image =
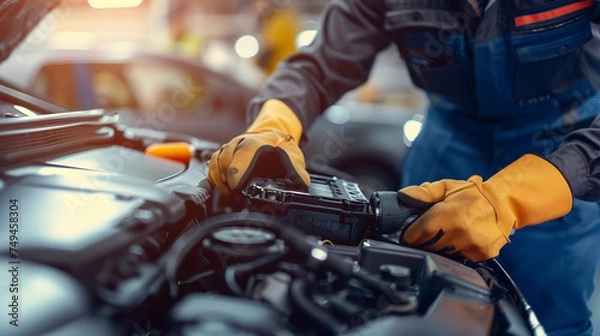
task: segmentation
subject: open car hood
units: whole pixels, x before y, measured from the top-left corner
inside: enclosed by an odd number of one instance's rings
[[[49,12],[60,4],[62,0],[0,0],[0,28],[0,62],[8,58],[11,53]]]

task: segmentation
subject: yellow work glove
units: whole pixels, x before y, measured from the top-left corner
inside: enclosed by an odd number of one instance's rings
[[[497,256],[501,248],[508,242],[512,230],[540,223],[566,215],[571,210],[573,198],[568,184],[558,169],[543,158],[528,154],[517,160],[484,182],[480,176],[475,175],[466,180],[444,180],[401,189],[398,193],[398,200],[403,204],[414,207],[430,208],[405,229],[401,237],[401,244],[416,247],[444,254],[454,254],[476,262],[486,260]]]
[[[264,103],[256,119],[244,134],[236,137],[226,144],[218,151],[213,154],[209,162],[209,182],[226,195],[233,191],[243,189],[252,177],[277,178],[286,179],[291,187],[306,188],[310,185],[310,179],[305,167],[304,157],[298,145],[300,139],[302,135],[302,125],[298,118],[290,108],[281,101],[274,99],[270,99]]]

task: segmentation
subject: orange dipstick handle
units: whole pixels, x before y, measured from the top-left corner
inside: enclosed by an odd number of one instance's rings
[[[146,148],[145,153],[150,156],[159,157],[183,163],[187,165],[194,154],[194,146],[186,142],[173,142],[171,143],[165,143],[155,144],[151,145]]]

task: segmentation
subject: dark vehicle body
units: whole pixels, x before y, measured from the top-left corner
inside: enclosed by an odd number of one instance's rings
[[[360,214],[348,213],[346,200],[317,192],[288,191],[297,201],[278,203],[277,208],[288,208],[285,216],[241,193],[226,197],[202,184],[207,175],[207,160],[219,145],[188,136],[119,125],[117,115],[98,110],[56,113],[56,106],[43,104],[26,94],[8,95],[14,89],[0,85],[3,96],[0,108],[6,117],[0,120],[0,140],[4,145],[0,151],[1,216],[11,221],[1,242],[7,247],[0,257],[11,273],[6,282],[16,292],[3,291],[1,297],[10,310],[0,325],[1,335],[146,335],[150,334],[185,335],[243,334],[260,335],[376,334],[497,335],[535,335],[544,334],[528,304],[496,261],[465,265],[441,256],[400,246],[389,238],[372,234],[346,240],[337,235],[351,225],[362,225],[357,232],[369,232],[371,208],[365,202]],[[195,147],[193,158],[186,164],[144,154],[150,144],[186,141]],[[320,177],[345,188],[353,183],[332,177]],[[350,190],[354,204],[363,199],[356,184]]]

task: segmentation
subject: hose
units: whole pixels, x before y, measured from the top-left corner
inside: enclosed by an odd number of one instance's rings
[[[339,333],[346,329],[346,325],[340,322],[326,310],[314,303],[311,299],[306,296],[307,281],[303,278],[297,278],[292,281],[289,290],[289,292],[292,303],[301,313],[319,327],[317,331],[324,335],[334,335]]]
[[[318,239],[282,222],[275,217],[259,213],[240,212],[220,215],[210,218],[203,222],[202,226],[194,227],[185,232],[183,236],[176,241],[159,264],[164,269],[172,297],[176,297],[178,292],[177,279],[177,272],[181,263],[192,250],[196,246],[214,230],[234,225],[266,229],[273,231],[278,237],[284,240],[291,250],[309,258],[308,263],[315,267],[320,267],[329,270],[346,279],[356,278],[370,288],[375,290],[382,294],[395,304],[401,304],[405,301],[398,297],[387,284],[372,276],[366,271],[347,262],[345,258],[328,252],[327,248],[318,244]]]
[[[164,271],[168,283],[170,295],[175,298],[178,295],[177,274],[181,263],[192,250],[207,237],[215,230],[235,225],[260,228],[267,228],[277,232],[281,231],[277,228],[283,225],[277,223],[273,217],[261,214],[244,212],[238,213],[219,215],[208,219],[203,222],[201,226],[196,226],[183,233],[181,237],[175,241],[173,245],[161,259],[159,265]]]
[[[240,296],[244,296],[243,292],[239,286],[238,279],[246,277],[248,272],[256,272],[260,273],[262,269],[263,269],[276,263],[286,254],[284,253],[277,253],[273,254],[270,254],[266,256],[250,262],[232,265],[226,268],[225,273],[225,280],[228,287],[233,293]]]

